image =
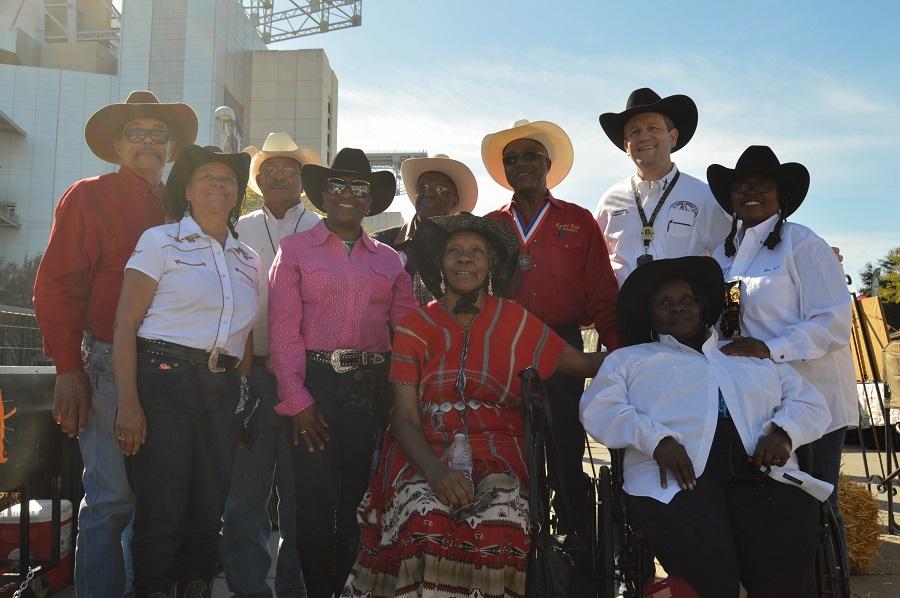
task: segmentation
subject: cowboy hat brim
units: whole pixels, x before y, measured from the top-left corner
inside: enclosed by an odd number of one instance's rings
[[[513,227],[506,222],[477,216],[464,212],[452,215],[434,217],[421,222],[414,236],[412,249],[421,279],[427,288],[436,299],[442,297],[445,292],[441,289],[442,277],[442,259],[447,240],[456,233],[465,232],[474,232],[484,237],[493,247],[495,255],[491,271],[493,295],[505,298],[518,272],[519,245]]]
[[[198,119],[193,109],[185,103],[120,103],[108,105],[100,109],[89,118],[85,126],[85,140],[92,152],[103,161],[119,165],[121,161],[115,150],[114,141],[119,138],[125,125],[134,120],[142,118],[157,118],[168,125],[172,138],[172,150],[168,161],[173,162],[182,148],[194,143],[198,129]]]
[[[673,280],[683,280],[699,291],[706,300],[708,309],[705,325],[712,326],[718,320],[724,306],[725,288],[721,267],[715,259],[707,256],[689,256],[679,258],[655,260],[636,268],[623,283],[619,293],[616,312],[619,328],[627,346],[651,341],[650,333],[652,329],[649,312],[649,302],[654,293],[663,283]]]
[[[574,151],[570,138],[560,126],[548,121],[535,121],[486,135],[483,140],[481,150],[483,162],[490,176],[499,184],[510,190],[514,190],[507,180],[502,160],[504,148],[510,143],[518,139],[532,139],[539,142],[547,149],[551,163],[547,176],[547,188],[552,189],[563,181],[570,171],[574,160]]]
[[[239,215],[247,185],[250,161],[250,156],[244,152],[234,153],[220,153],[195,145],[188,145],[179,152],[165,185],[163,196],[164,207],[171,218],[177,220],[181,219],[187,206],[185,191],[194,171],[205,164],[216,162],[224,164],[230,168],[236,175],[238,187],[238,201],[232,212]]]
[[[322,160],[318,153],[313,149],[306,147],[298,147],[297,149],[289,151],[271,151],[259,150],[252,146],[242,150],[252,156],[248,182],[248,187],[256,193],[262,196],[262,192],[256,180],[265,161],[274,158],[283,157],[291,159],[297,162],[301,167],[306,164],[322,165]]]
[[[301,170],[302,183],[307,196],[317,209],[324,212],[323,192],[328,178],[335,177],[351,177],[355,179],[367,181],[371,184],[373,201],[367,216],[376,215],[386,210],[393,201],[396,191],[396,179],[392,172],[384,171],[374,171],[370,173],[348,170],[334,169],[314,164],[305,164]]]
[[[641,113],[654,112],[664,114],[672,120],[678,132],[677,145],[671,149],[673,153],[684,147],[692,138],[696,130],[698,122],[698,110],[693,100],[689,96],[677,94],[664,98],[652,103],[635,106],[618,113],[609,112],[599,115],[599,121],[602,128],[612,143],[621,151],[625,151],[625,142],[624,127],[631,118]]]
[[[799,208],[806,196],[810,185],[810,176],[808,170],[801,164],[791,162],[773,166],[746,167],[731,169],[718,164],[711,164],[707,170],[707,179],[710,189],[720,206],[727,212],[733,215],[734,211],[731,199],[731,189],[734,182],[741,177],[751,174],[757,174],[769,176],[782,188],[787,192],[787,200],[782,207],[784,217],[787,218]]]
[[[411,158],[403,161],[401,165],[401,177],[407,195],[414,207],[418,203],[415,189],[419,177],[426,172],[438,172],[446,175],[452,180],[457,189],[458,201],[453,209],[454,213],[463,212],[472,212],[477,202],[478,190],[476,178],[470,169],[462,162],[449,158],[432,157],[428,158]]]

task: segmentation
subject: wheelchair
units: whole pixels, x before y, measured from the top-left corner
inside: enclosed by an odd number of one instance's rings
[[[594,568],[597,584],[597,598],[642,598],[648,590],[647,580],[653,580],[653,572],[646,569],[651,560],[639,534],[629,524],[625,495],[623,488],[624,449],[610,450],[611,466],[600,466],[599,475],[595,479],[598,548],[597,553],[598,560]],[[829,502],[825,501],[820,506],[819,541],[816,554],[816,571],[818,595],[823,598],[850,598],[849,572],[840,549],[840,533],[834,512]],[[797,450],[801,469],[807,472],[811,471],[814,456],[812,446],[806,445]]]

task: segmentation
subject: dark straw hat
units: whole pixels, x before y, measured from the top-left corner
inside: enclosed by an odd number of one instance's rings
[[[178,220],[182,218],[187,206],[187,201],[185,195],[185,189],[196,169],[208,163],[217,162],[224,164],[230,168],[236,175],[238,187],[238,201],[231,213],[235,216],[239,214],[246,189],[251,158],[249,154],[243,153],[222,153],[218,147],[212,146],[202,147],[195,145],[188,145],[179,152],[165,185],[163,197],[164,207],[171,218]]]
[[[711,326],[718,320],[724,305],[725,291],[723,274],[720,266],[714,258],[703,256],[689,256],[679,258],[655,260],[636,268],[627,278],[620,290],[617,303],[617,319],[625,344],[630,345],[650,342],[652,326],[649,313],[649,303],[653,294],[663,283],[673,280],[683,280],[703,295],[707,302],[706,325]]]
[[[388,208],[394,199],[396,188],[396,179],[393,173],[386,171],[372,171],[370,162],[362,150],[353,148],[343,148],[337,153],[330,168],[313,164],[304,164],[301,173],[303,187],[309,199],[320,211],[324,211],[324,205],[322,196],[328,177],[351,177],[369,182],[371,186],[371,192],[373,200],[368,216],[379,214]]]
[[[768,146],[753,145],[748,147],[739,158],[734,170],[714,163],[707,168],[707,179],[712,192],[718,202],[729,214],[733,214],[731,191],[733,183],[746,175],[756,174],[769,176],[787,193],[787,197],[780,198],[785,204],[781,206],[785,218],[797,210],[804,200],[809,188],[810,176],[805,166],[794,162],[781,164],[772,149]]]
[[[625,139],[624,128],[628,121],[637,114],[652,112],[663,114],[669,117],[678,131],[678,137],[675,147],[671,148],[673,153],[686,145],[695,133],[698,121],[698,111],[696,105],[692,99],[685,95],[674,95],[662,98],[650,88],[641,88],[633,91],[628,98],[625,111],[617,113],[609,112],[600,115],[599,120],[604,131],[615,146],[625,152],[624,145]]]
[[[413,251],[422,281],[435,298],[441,298],[445,293],[441,290],[442,276],[441,266],[446,243],[450,237],[459,232],[474,232],[484,237],[492,247],[495,253],[491,274],[493,295],[505,297],[518,271],[519,246],[514,230],[511,225],[502,221],[475,216],[467,212],[452,215],[433,217],[421,223],[415,234],[413,242]]]

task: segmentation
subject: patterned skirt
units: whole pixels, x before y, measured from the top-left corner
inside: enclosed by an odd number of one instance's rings
[[[527,559],[530,548],[527,499],[521,495],[519,481],[507,473],[490,473],[477,482],[474,503],[461,510],[454,510],[439,501],[428,482],[416,472],[406,479],[401,479],[382,509],[372,508],[377,501],[371,485],[360,506],[361,550],[341,596],[373,598],[413,597],[434,598],[468,597],[487,598],[523,598],[525,593]]]

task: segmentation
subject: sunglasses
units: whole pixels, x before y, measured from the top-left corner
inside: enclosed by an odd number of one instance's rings
[[[298,176],[300,172],[297,168],[291,167],[275,168],[277,167],[263,167],[260,172],[267,177],[282,176],[286,178],[290,178]]]
[[[342,179],[336,178],[329,178],[326,182],[326,192],[335,195],[342,195],[347,188],[349,187],[352,196],[362,198],[370,196],[371,192],[371,185],[368,181],[360,180],[354,180],[349,183]]]
[[[762,182],[758,183],[745,183],[732,185],[731,190],[732,194],[746,196],[769,193],[776,189],[775,183],[771,182]]]
[[[436,195],[443,195],[451,193],[456,193],[455,189],[443,184],[434,184],[424,183],[416,186],[416,191],[417,195],[424,195],[430,192],[434,193]]]
[[[149,137],[152,143],[160,145],[168,143],[171,138],[170,131],[159,129],[130,128],[123,131],[123,136],[131,143],[140,143]]]
[[[511,166],[517,164],[520,159],[529,162],[534,162],[542,157],[546,157],[546,155],[538,151],[530,150],[518,154],[514,153],[505,154],[502,159],[502,163],[506,166]]]

